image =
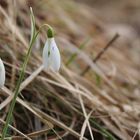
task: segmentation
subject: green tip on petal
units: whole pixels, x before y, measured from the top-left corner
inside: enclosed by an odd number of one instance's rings
[[[52,28],[49,28],[47,32],[48,39],[49,38],[53,38],[54,36],[54,32]]]

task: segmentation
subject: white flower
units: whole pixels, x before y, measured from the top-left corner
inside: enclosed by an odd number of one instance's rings
[[[43,64],[44,66],[47,70],[50,69],[54,71],[58,71],[60,67],[61,60],[60,55],[60,53],[53,37],[52,38],[48,38],[45,44],[43,51]]]
[[[4,86],[5,80],[5,68],[3,63],[1,59],[0,60],[0,88]]]

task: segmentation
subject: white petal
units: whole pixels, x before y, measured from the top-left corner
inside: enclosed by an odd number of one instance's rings
[[[49,39],[48,39],[45,44],[44,48],[43,49],[43,64],[46,69],[49,69],[50,65],[50,55],[49,57],[48,53],[51,43]]]
[[[50,55],[50,59],[51,63],[50,61],[50,66],[53,71],[58,71],[60,68],[61,62],[60,53],[58,48],[55,42],[54,38],[52,38],[51,46]]]
[[[1,59],[0,60],[0,88],[4,86],[5,80],[5,68],[3,63]]]

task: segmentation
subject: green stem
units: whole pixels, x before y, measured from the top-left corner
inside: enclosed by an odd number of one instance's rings
[[[47,35],[51,37],[53,37],[53,30],[51,26],[47,24],[43,24],[36,33],[35,26],[35,20],[34,15],[32,9],[32,7],[30,7],[30,12],[31,16],[30,14],[31,20],[31,36],[29,48],[23,64],[22,67],[19,77],[15,90],[13,99],[10,106],[8,114],[6,120],[6,122],[2,131],[2,135],[1,140],[5,140],[4,139],[7,133],[8,126],[12,116],[13,111],[15,106],[16,100],[20,92],[19,89],[20,91],[20,86],[23,80],[26,68],[31,52],[33,45],[36,39],[36,38],[43,27],[46,26],[50,29],[48,29],[48,33]]]
[[[21,83],[23,80],[27,64],[29,59],[33,44],[37,36],[37,35],[36,33],[32,40],[29,46],[29,48],[23,64],[22,67],[22,72],[21,70],[19,78],[17,84],[17,85],[15,89],[14,96],[10,106],[8,114],[6,120],[6,122],[3,129],[2,134],[1,140],[4,140],[5,137],[7,132],[9,122],[10,122],[14,108],[15,107],[16,99],[18,96]]]

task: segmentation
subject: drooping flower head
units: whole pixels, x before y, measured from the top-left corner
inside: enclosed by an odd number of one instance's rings
[[[43,52],[43,64],[44,66],[47,70],[50,69],[56,72],[57,71],[60,69],[60,65],[61,61],[60,54],[59,50],[55,42],[54,36],[52,28],[49,28],[47,32],[48,39],[47,40],[44,47]]]
[[[5,82],[5,68],[3,63],[1,59],[0,60],[0,88],[4,86]]]

